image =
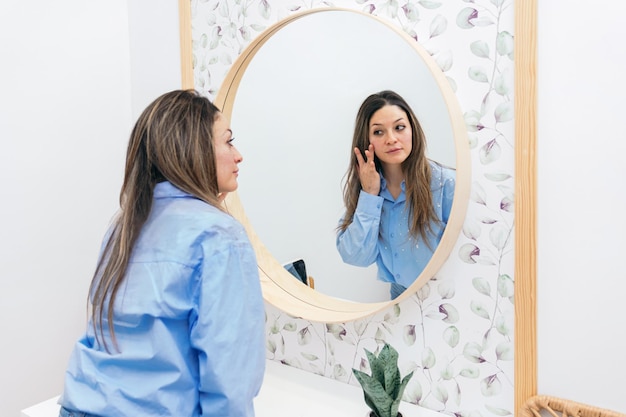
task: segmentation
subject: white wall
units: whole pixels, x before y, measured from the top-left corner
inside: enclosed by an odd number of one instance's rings
[[[626,86],[626,49],[623,44],[626,34],[623,17],[626,13],[624,2],[604,2],[602,6],[580,1],[539,1],[539,43],[538,201],[538,389],[540,393],[565,397],[626,413],[626,398],[623,394],[623,383],[626,370],[626,343],[624,301],[626,294],[626,275],[623,262],[626,252],[626,139],[624,125]]]
[[[99,0],[95,1],[69,0],[3,0],[0,4],[0,174],[3,189],[0,210],[0,416],[18,416],[21,409],[58,394],[72,344],[84,328],[86,313],[86,295],[102,234],[117,205],[127,139],[136,115],[157,94],[180,86],[177,1],[173,0]],[[145,44],[151,39],[161,46],[156,60],[153,46]],[[138,71],[145,71],[144,79],[137,76]]]
[[[86,292],[103,229],[116,207],[126,140],[135,116],[156,95],[179,86],[177,41],[170,40],[178,25],[175,0],[22,1],[14,0],[0,2],[0,176],[3,186],[0,222],[0,415],[17,416],[22,408],[58,394],[70,348],[84,325]],[[619,385],[626,370],[623,301],[626,290],[626,278],[621,263],[626,249],[624,212],[626,208],[626,134],[621,126],[626,92],[626,55],[620,41],[626,37],[626,29],[619,20],[626,10],[621,2],[603,3],[602,9],[592,10],[588,3],[555,0],[539,3],[539,198],[538,313],[539,393],[556,395],[626,412],[626,400]],[[140,18],[142,11],[155,14],[149,19]],[[146,42],[163,48],[140,47]]]
[[[178,0],[127,0],[129,15],[132,104],[133,123],[145,108],[154,99],[166,91],[181,88],[180,41],[178,6]]]

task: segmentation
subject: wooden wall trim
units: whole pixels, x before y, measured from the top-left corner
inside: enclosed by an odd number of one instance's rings
[[[194,87],[193,65],[191,19],[191,0],[179,0],[179,23],[181,59],[181,85],[183,89],[193,89]]]
[[[526,400],[537,394],[536,291],[536,182],[536,109],[537,105],[536,88],[536,48],[537,44],[536,27],[537,4],[535,0],[515,1],[515,165],[515,284],[515,411],[521,410]]]

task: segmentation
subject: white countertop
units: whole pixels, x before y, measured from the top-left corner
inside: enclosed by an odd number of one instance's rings
[[[364,401],[362,391],[359,386],[351,385],[285,365],[275,361],[267,361],[263,386],[255,402],[256,417],[321,417],[365,417],[369,411]],[[58,417],[59,407],[57,403],[58,396],[22,410],[21,417]],[[399,411],[406,417],[442,417],[440,413],[411,404],[402,402]]]
[[[259,395],[255,401],[255,408],[257,417],[291,416],[300,417],[334,417],[365,417],[369,409],[365,403],[360,386],[348,384],[308,372],[273,361],[268,361],[264,382]],[[398,409],[406,417],[442,417],[442,414],[403,401]]]

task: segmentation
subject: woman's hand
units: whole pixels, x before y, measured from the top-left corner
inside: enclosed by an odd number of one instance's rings
[[[374,161],[374,148],[371,143],[366,151],[365,149],[365,155],[366,159],[363,158],[359,149],[355,148],[354,150],[358,165],[359,177],[362,189],[369,194],[376,195],[380,192],[380,176],[376,169]]]

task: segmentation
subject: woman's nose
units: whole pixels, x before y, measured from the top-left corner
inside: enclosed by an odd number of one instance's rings
[[[393,143],[397,142],[397,139],[394,133],[392,132],[390,132],[386,137],[386,143],[390,144]]]

